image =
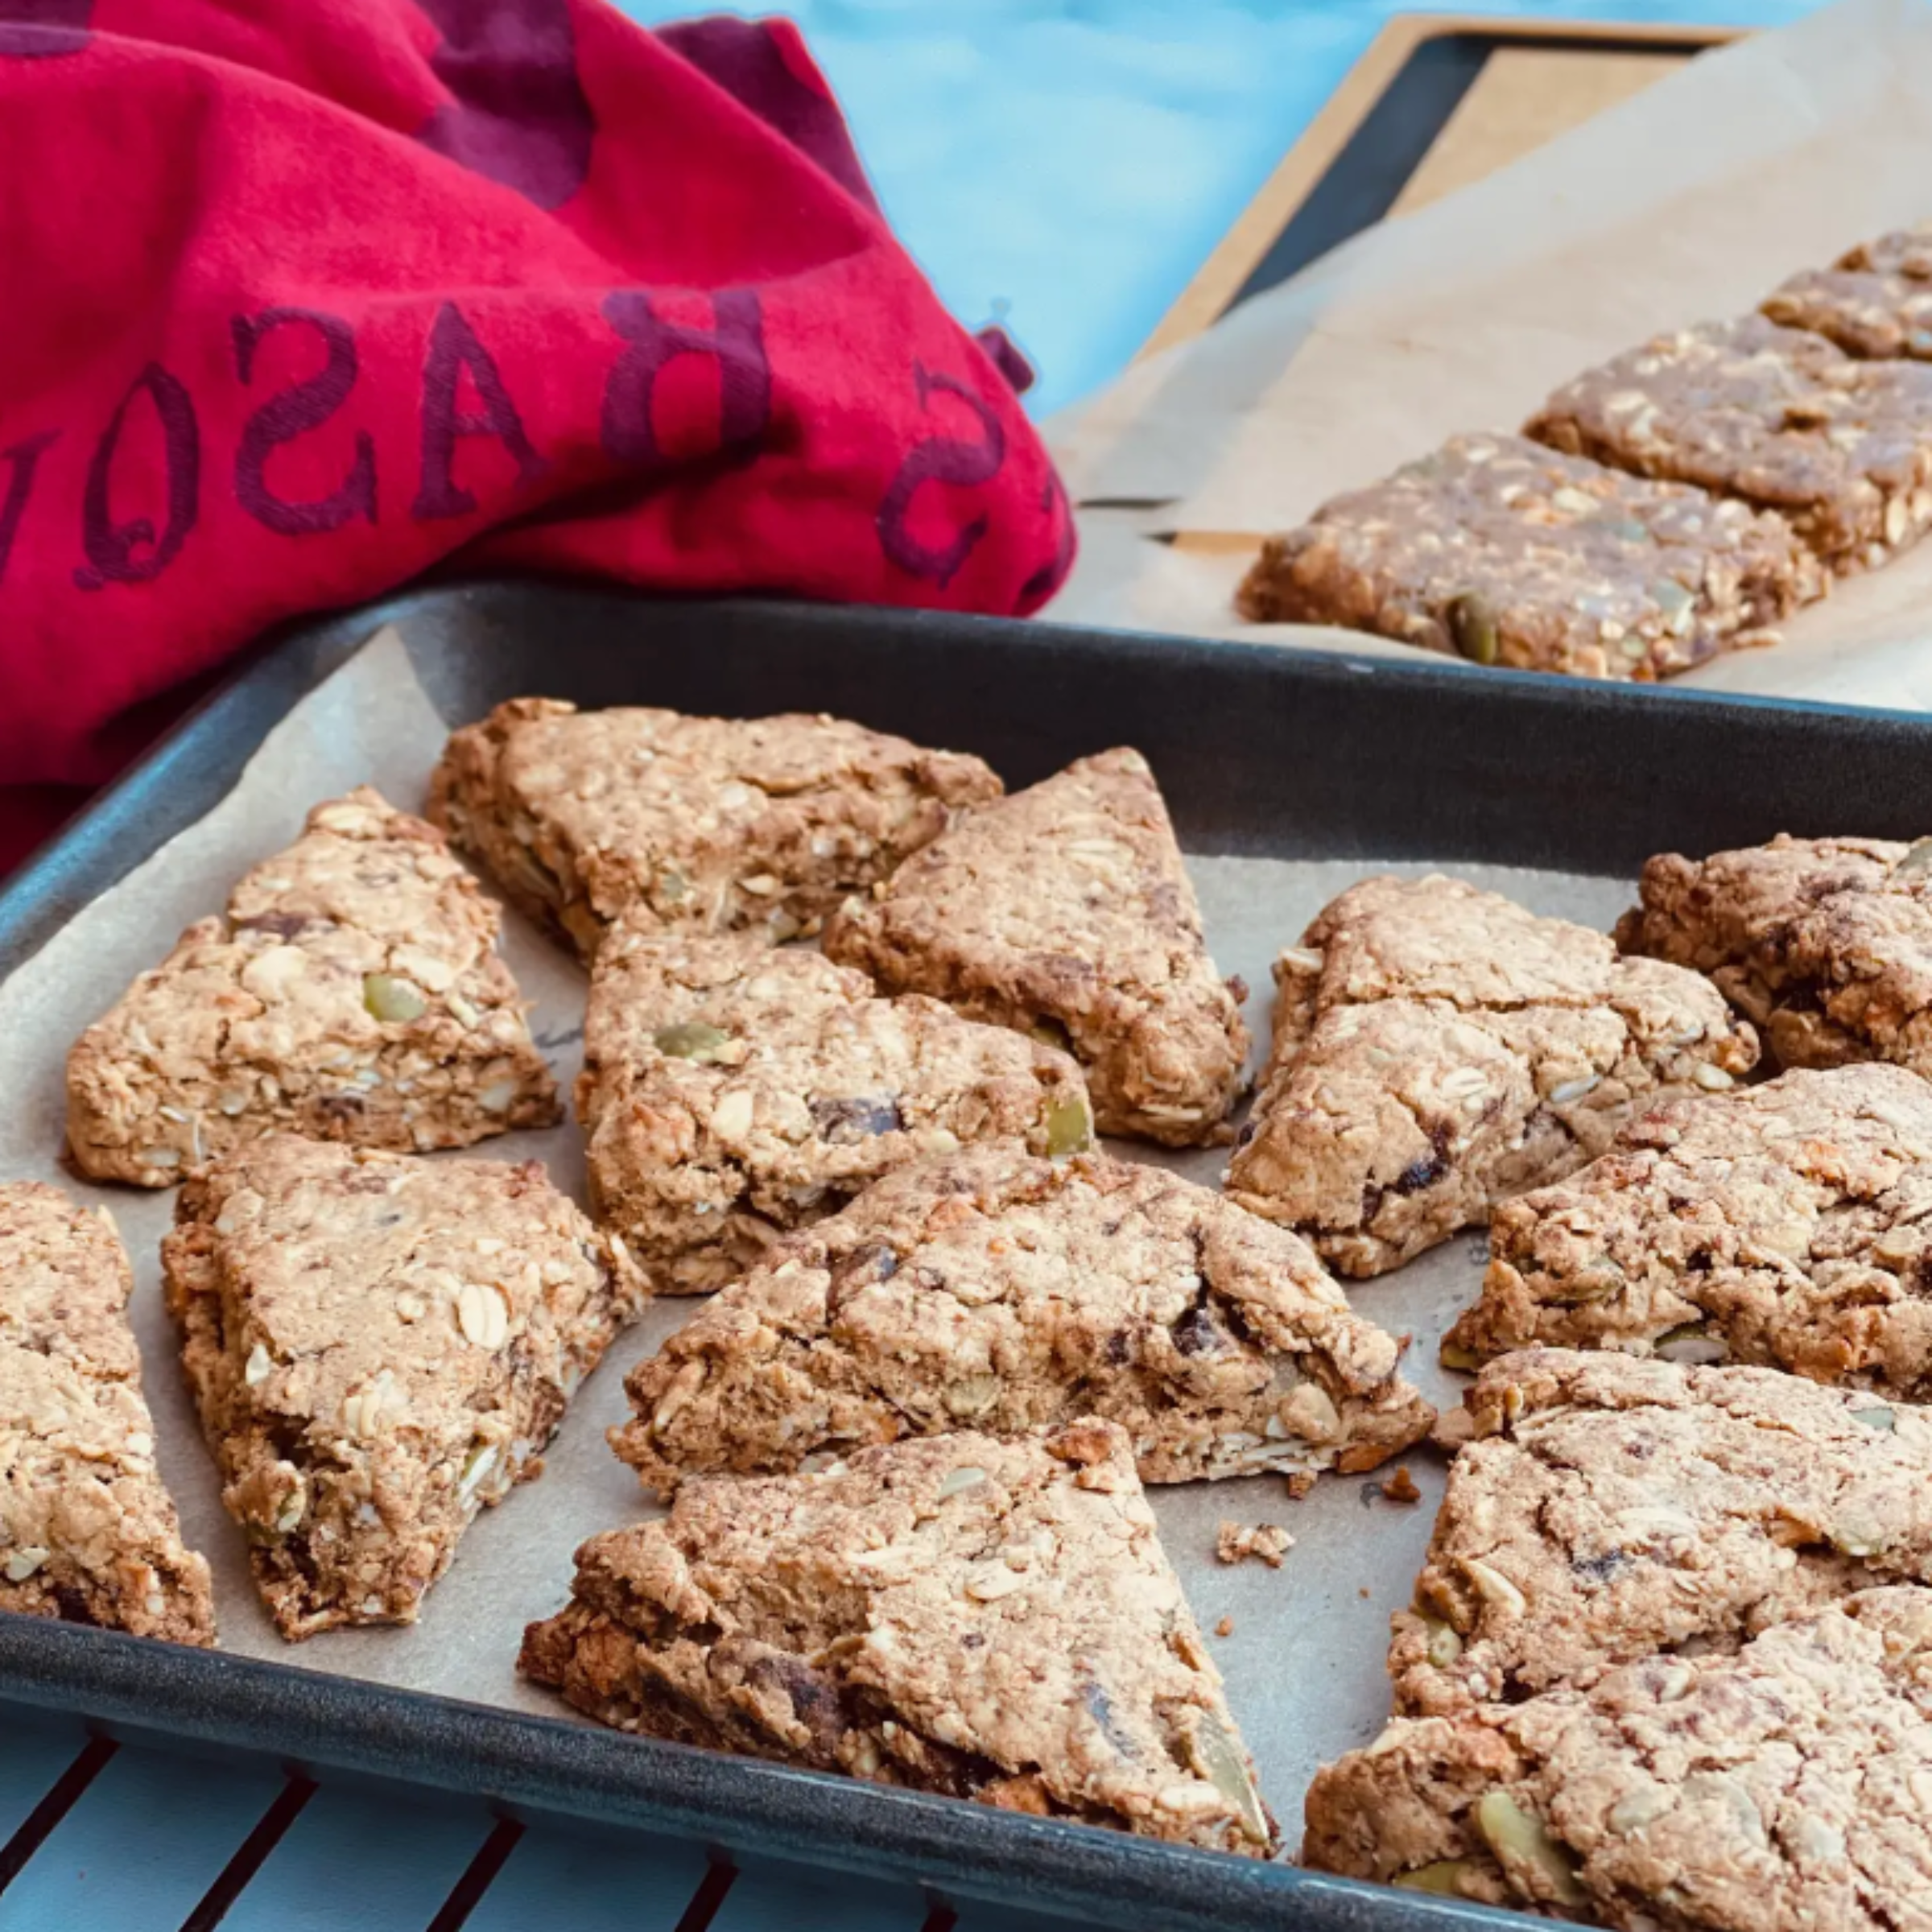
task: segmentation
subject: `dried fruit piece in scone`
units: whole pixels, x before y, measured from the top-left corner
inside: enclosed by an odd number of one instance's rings
[[[974,1022],[925,997],[877,997],[865,975],[803,947],[773,948],[749,936],[666,938],[626,914],[613,930],[593,968],[577,1105],[586,1130],[592,1200],[667,1293],[716,1289],[752,1267],[779,1233],[819,1220],[890,1170],[978,1141],[1001,1141],[1041,1154],[1065,1156],[1089,1145],[1093,1128],[1081,1073],[1069,1055],[1004,1029]]]
[[[184,1546],[175,1511],[156,1467],[153,1422],[143,1395],[139,1357],[126,1310],[134,1282],[122,1241],[105,1212],[83,1210],[53,1187],[18,1181],[0,1185],[0,1611],[60,1619],[202,1646],[216,1641],[209,1571],[204,1558]]]
[[[1243,1206],[1299,1231],[1333,1266],[1355,1277],[1379,1274],[1487,1216],[1498,1201],[1571,1170],[1604,1150],[1632,1111],[1675,1090],[1725,1088],[1756,1061],[1756,1039],[1699,975],[1649,961],[1619,960],[1607,935],[1568,921],[1539,917],[1500,895],[1439,875],[1417,881],[1373,877],[1341,894],[1274,965],[1278,992],[1271,1054],[1252,1117],[1229,1167],[1228,1191]]]
[[[870,887],[966,811],[1001,795],[1000,779],[977,758],[927,748],[831,716],[793,714],[749,720],[709,718],[642,707],[583,712],[559,700],[514,699],[453,734],[433,777],[429,815],[462,847],[480,857],[513,902],[592,957],[609,923],[625,906],[667,929],[701,933],[749,928],[778,939],[811,932],[847,892]]]
[[[1875,1584],[1932,1582],[1932,1411],[1810,1384],[1766,1368],[1683,1365],[1614,1352],[1534,1349],[1509,1355],[1485,1368],[1466,1401],[1472,1439],[1456,1453],[1413,1608],[1397,1615],[1389,1662],[1399,1711],[1435,1715],[1593,1681],[1612,1666],[1669,1649],[1734,1650],[1759,1630]]]
[[[1158,1540],[1123,1430],[1094,1419],[1014,1441],[967,1432],[869,1448],[819,1472],[766,1478],[702,1477],[681,1488],[670,1517],[595,1537],[579,1550],[572,1600],[526,1633],[520,1668],[601,1722],[621,1728],[1180,1843],[1265,1857],[1277,1836],[1212,1662]]]
[[[1765,845],[1717,853],[1698,861],[1671,853],[1653,857],[1643,868],[1640,904],[1620,921],[1615,936],[1626,952],[1662,959],[1707,973],[1738,1009],[1761,1029],[1773,1052],[1785,1067],[1825,1067],[1860,1060],[1890,1060],[1932,1077],[1932,839],[1913,844],[1853,838],[1794,839],[1782,834]]]
[[[626,1385],[636,1419],[612,1435],[617,1451],[664,1492],[691,1472],[774,1472],[857,1445],[966,1426],[1005,1435],[1093,1414],[1126,1429],[1144,1481],[1167,1482],[1278,1471],[1304,1480],[1317,1470],[1369,1468],[1417,1439],[1433,1420],[1430,1408],[1397,1373],[1403,1344],[1356,1314],[1302,1242],[1166,1170],[1092,1156],[1057,1162],[1002,1147],[976,1149],[894,1173],[835,1216],[787,1241],[630,1372]]]
[[[1898,1067],[1868,1065],[1794,1073],[1727,1094],[1669,1100],[1632,1121],[1609,1153],[1566,1180],[1508,1203],[1495,1216],[1480,1298],[1449,1331],[1443,1358],[1461,1366],[1531,1344],[1616,1348],[1640,1355],[1693,1335],[1733,1360],[1920,1401],[1932,1395],[1932,1309],[1923,1286],[1932,1273],[1932,1085]]]
[[[247,1535],[256,1583],[282,1636],[295,1641],[338,1625],[412,1622],[476,1513],[540,1471],[542,1453],[578,1385],[646,1298],[643,1283],[625,1253],[548,1182],[540,1165],[393,1155],[275,1135],[238,1150],[184,1187],[163,1253],[167,1300],[183,1331],[183,1360],[225,1485],[223,1502]]]
[[[1144,758],[1128,749],[1090,757],[968,819],[914,857],[869,899],[847,902],[827,927],[825,948],[833,958],[866,968],[886,989],[931,993],[969,1014],[1066,1043],[1086,1071],[1099,1129],[1183,1146],[1224,1137],[1224,1121],[1241,1090],[1247,1039],[1235,995],[1216,974],[1165,803]]]
[[[1322,1871],[1635,1931],[1663,1926],[1678,1932],[1890,1932],[1922,1923],[1932,1876],[1932,1589],[1901,1586],[1871,1590],[1757,1636],[1734,1654],[1655,1657],[1614,1670],[1587,1690],[1561,1690],[1449,1716],[1395,1719],[1376,1741],[1318,1773],[1307,1795],[1302,1862]]]
[[[161,1187],[262,1133],[280,1129],[361,1146],[409,1151],[460,1146],[514,1129],[551,1125],[559,1116],[554,1080],[530,1034],[523,1000],[496,946],[501,916],[434,828],[364,788],[314,807],[296,844],[255,867],[233,890],[225,913],[189,927],[162,966],[145,974],[73,1046],[67,1067],[68,1142],[76,1163],[89,1176]]]

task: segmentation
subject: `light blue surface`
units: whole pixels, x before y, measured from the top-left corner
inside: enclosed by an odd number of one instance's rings
[[[955,313],[969,325],[1003,318],[1042,371],[1031,406],[1046,414],[1116,374],[1389,14],[1393,0],[1347,0],[1326,6],[1234,0],[799,0],[791,10],[843,103],[885,208]],[[190,1912],[281,1790],[276,1774],[123,1748],[0,1900],[1,1932],[170,1932]],[[324,1787],[223,1922],[223,1932],[383,1932],[427,1925],[489,1830],[484,1814],[394,1802]],[[465,1932],[672,1932],[704,1868],[698,1848],[535,1828],[520,1839]],[[927,1904],[916,1890],[762,1869],[740,1876],[714,1922],[714,1932],[922,1932]],[[1534,17],[1773,25],[1808,10],[1809,0],[1568,0],[1512,6],[1476,1],[1473,10]],[[31,1811],[79,1748],[78,1728],[0,1716],[0,1844]],[[1040,1923],[974,1904],[962,1914],[959,1932],[1045,1932]],[[629,0],[627,10],[649,24],[691,11],[666,0]]]

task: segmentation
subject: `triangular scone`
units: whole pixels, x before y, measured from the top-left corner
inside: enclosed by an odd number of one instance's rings
[[[1129,749],[1093,756],[968,819],[910,860],[869,900],[848,901],[827,926],[825,949],[834,958],[865,968],[886,989],[929,993],[976,1017],[1065,1042],[1085,1069],[1100,1129],[1179,1146],[1216,1139],[1239,1092],[1248,1039],[1234,995],[1217,975],[1206,948],[1199,908],[1162,799],[1144,758]]]
[[[454,733],[432,778],[430,817],[483,861],[514,904],[593,956],[609,923],[625,906],[667,929],[701,933],[748,928],[780,939],[811,931],[846,893],[868,889],[966,810],[1000,796],[1001,780],[976,757],[925,748],[832,716],[793,714],[749,720],[709,718],[639,707],[585,712],[560,700],[525,697],[501,704],[485,720]]]
[[[153,1423],[142,1393],[139,1358],[125,1310],[134,1284],[126,1253],[105,1213],[81,1209],[56,1189],[36,1183],[0,1183],[0,1611],[56,1618],[193,1645],[212,1645],[215,1633],[209,1572],[204,1558],[184,1547],[175,1512],[155,1464]]]
[[[872,1447],[819,1472],[763,1479],[709,1477],[683,1486],[670,1517],[596,1537],[578,1551],[575,1595],[564,1612],[526,1632],[521,1668],[601,1722],[622,1728],[1187,1843],[1265,1856],[1276,1837],[1215,1668],[1159,1542],[1123,1430],[1093,1420],[1013,1442],[968,1433]]]
[[[668,1293],[716,1289],[752,1266],[779,1232],[820,1219],[889,1170],[975,1141],[1002,1140],[1042,1154],[1068,1154],[1090,1144],[1092,1125],[1081,1074],[1069,1055],[1005,1029],[973,1022],[924,997],[877,997],[866,976],[804,947],[774,948],[749,936],[662,938],[626,914],[595,961],[585,1022],[585,1067],[577,1092],[594,1203]]]
[[[314,807],[296,844],[253,869],[233,890],[225,914],[190,926],[161,967],[146,973],[75,1045],[68,1061],[68,1134],[75,1162],[88,1175],[160,1187],[264,1133],[286,1129],[316,1138],[405,1151],[460,1146],[513,1129],[549,1126],[560,1114],[552,1075],[530,1034],[517,984],[496,949],[501,915],[435,829],[365,787]]]
[[[1634,1932],[1920,1932],[1932,1892],[1932,1588],[1899,1586],[1864,1591],[1802,1620],[1775,1625],[1731,1655],[1662,1655],[1616,1670],[1586,1690],[1558,1690],[1449,1716],[1395,1719],[1373,1743],[1321,1769],[1307,1794],[1302,1863],[1317,1870]]]
[[[1498,1201],[1570,1172],[1602,1151],[1634,1110],[1677,1091],[1726,1088],[1756,1062],[1757,1041],[1707,980],[1682,968],[1618,959],[1607,935],[1567,921],[1538,917],[1502,897],[1439,875],[1414,881],[1373,877],[1339,896],[1278,961],[1273,1048],[1253,1115],[1229,1167],[1228,1191],[1246,1208],[1298,1229],[1330,1263],[1352,1277],[1379,1274],[1487,1216]]]
[[[1536,1344],[1649,1353],[1662,1343],[1699,1330],[1737,1362],[1777,1368],[1814,1381],[1873,1389],[1909,1401],[1932,1401],[1932,1084],[1900,1067],[1870,1064],[1793,1073],[1735,1092],[1674,1099],[1630,1122],[1609,1153],[1567,1179],[1505,1204],[1494,1218],[1480,1300],[1455,1322],[1443,1342],[1444,1360],[1460,1366]]]
[[[183,1189],[163,1252],[167,1302],[183,1330],[183,1362],[225,1484],[223,1503],[246,1534],[257,1585],[282,1635],[294,1641],[338,1625],[412,1622],[475,1514],[541,1470],[543,1452],[578,1385],[646,1298],[629,1257],[549,1183],[540,1164],[390,1155],[276,1134],[238,1151]]]
[[[1467,1399],[1472,1440],[1456,1454],[1412,1610],[1397,1613],[1388,1664],[1400,1711],[1437,1715],[1593,1681],[1612,1666],[1667,1650],[1733,1651],[1758,1630],[1877,1583],[1932,1583],[1932,1410],[1882,1402],[1867,1393],[1820,1388],[1766,1368],[1679,1365],[1608,1351],[1526,1350],[1486,1368]]]
[[[815,1453],[964,1426],[1005,1435],[1093,1414],[1125,1427],[1146,1481],[1369,1468],[1418,1439],[1433,1419],[1431,1409],[1397,1373],[1403,1344],[1360,1317],[1299,1238],[1162,1169],[1091,1157],[1059,1163],[993,1147],[972,1150],[892,1174],[834,1217],[786,1241],[633,1371],[626,1384],[637,1418],[612,1436],[617,1451],[666,1492],[687,1472],[789,1470]]]

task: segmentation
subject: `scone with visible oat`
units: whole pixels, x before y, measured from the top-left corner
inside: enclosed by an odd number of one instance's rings
[[[453,734],[433,777],[429,814],[461,847],[478,855],[515,905],[572,943],[588,961],[620,909],[633,906],[638,919],[695,933],[753,928],[778,939],[811,931],[847,892],[869,888],[966,811],[1000,796],[1001,781],[979,758],[919,746],[832,716],[792,714],[749,720],[708,718],[642,707],[584,712],[559,700],[514,699]]]
[[[1752,1030],[1732,1022],[1715,989],[1695,973],[1646,961],[1619,960],[1607,935],[1567,921],[1539,917],[1501,896],[1436,875],[1418,881],[1371,877],[1340,895],[1277,962],[1273,1047],[1252,1117],[1229,1166],[1228,1191],[1242,1206],[1299,1231],[1332,1265],[1354,1277],[1381,1274],[1488,1216],[1498,1201],[1569,1172],[1601,1152],[1634,1109],[1674,1090],[1726,1088],[1757,1059]]]
[[[1118,749],[1087,758],[970,819],[918,854],[869,899],[847,902],[827,927],[825,948],[834,959],[865,968],[887,989],[928,993],[976,1018],[1042,1034],[1068,1046],[1086,1071],[1099,1130],[1183,1146],[1225,1137],[1224,1121],[1241,1090],[1247,1039],[1235,994],[1216,973],[1207,950],[1198,905],[1154,775],[1138,752]]]
[[[0,1609],[204,1646],[216,1641],[210,1576],[204,1558],[184,1546],[176,1514],[155,1463],[153,1423],[142,1393],[139,1358],[126,1311],[134,1284],[125,1249],[105,1213],[81,1209],[53,1187],[20,1181],[0,1184]]]
[[[1760,1086],[1663,1103],[1627,1125],[1610,1152],[1567,1179],[1504,1204],[1490,1226],[1491,1256],[1478,1302],[1457,1320],[1443,1343],[1443,1359],[1459,1367],[1529,1345],[1614,1348],[1646,1355],[1666,1340],[1700,1331],[1739,1363],[1777,1368],[1818,1381],[1872,1389],[1909,1401],[1932,1394],[1932,1085],[1898,1067],[1870,1065],[1787,1074]]]
[[[661,938],[627,914],[613,930],[593,968],[577,1105],[587,1133],[589,1179],[597,1211],[628,1242],[665,1293],[715,1290],[753,1267],[780,1233],[820,1220],[882,1175],[912,1162],[986,1140],[1060,1157],[1088,1146],[1093,1128],[1081,1073],[1068,1055],[1001,1028],[973,1022],[922,996],[879,998],[865,975],[804,947],[773,948],[749,936]]]
[[[1926,1926],[1932,1874],[1932,1589],[1906,1586],[1868,1590],[1801,1620],[1776,1625],[1730,1655],[1654,1657],[1614,1670],[1587,1690],[1562,1690],[1446,1717],[1396,1719],[1373,1744],[1322,1769],[1307,1794],[1302,1862],[1322,1871],[1639,1932],[1899,1932]]]
[[[1092,1420],[1013,1442],[969,1432],[873,1447],[813,1475],[695,1480],[681,1488],[670,1518],[611,1532],[581,1546],[571,1604],[526,1633],[520,1667],[592,1717],[617,1728],[1188,1844],[1266,1856],[1277,1837],[1211,1658],[1160,1544],[1121,1430]]]
[[[459,1146],[514,1129],[551,1125],[559,1117],[555,1083],[528,1030],[524,1001],[496,946],[501,917],[435,829],[365,787],[314,807],[296,844],[254,868],[233,888],[225,914],[190,926],[160,968],[142,975],[118,1003],[81,1036],[68,1059],[68,1137],[75,1164],[88,1176],[160,1187],[263,1133],[281,1129],[365,1146],[413,1151]]]
[[[1531,1349],[1486,1367],[1467,1398],[1474,1439],[1456,1454],[1412,1610],[1397,1613],[1389,1660],[1398,1711],[1434,1715],[1593,1681],[1612,1666],[1669,1649],[1734,1650],[1758,1631],[1876,1584],[1932,1582],[1932,1411],[1808,1384],[1769,1369],[1682,1365],[1612,1353]]]
[[[542,1454],[576,1387],[646,1297],[629,1258],[548,1183],[540,1166],[464,1159],[429,1161],[275,1135],[237,1151],[184,1188],[163,1253],[167,1300],[183,1331],[183,1360],[225,1486],[223,1502],[248,1536],[256,1583],[282,1636],[295,1641],[338,1625],[412,1622],[474,1514],[540,1471]]]
[[[1700,861],[1669,853],[1650,859],[1641,874],[1640,904],[1620,921],[1615,935],[1625,952],[1668,960],[1708,974],[1738,1010],[1761,1027],[1777,1059],[1787,1067],[1826,1067],[1860,1060],[1890,1060],[1932,1077],[1932,838],[1912,844],[1852,838],[1796,839],[1781,834],[1766,845],[1716,853]]]
[[[664,1493],[690,1472],[782,1471],[855,1446],[967,1427],[1003,1436],[1096,1414],[1126,1429],[1144,1481],[1373,1467],[1425,1433],[1433,1411],[1397,1372],[1404,1344],[1357,1315],[1303,1243],[1165,1170],[1095,1157],[1057,1162],[1003,1147],[977,1149],[892,1174],[836,1216],[787,1241],[632,1371],[625,1383],[636,1419],[612,1435],[617,1451]]]

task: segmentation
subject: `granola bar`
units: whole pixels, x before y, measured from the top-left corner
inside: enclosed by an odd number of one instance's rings
[[[195,1645],[213,1645],[215,1633],[209,1571],[204,1558],[184,1547],[175,1509],[156,1466],[152,1422],[142,1393],[139,1358],[125,1310],[134,1285],[126,1252],[108,1216],[79,1208],[58,1190],[37,1183],[0,1183],[0,1610],[101,1626]]]
[[[1835,264],[1839,270],[1895,274],[1915,280],[1932,280],[1932,221],[1885,233],[1872,242],[1857,244]]]
[[[1932,1885],[1932,1590],[1902,1586],[1872,1590],[1759,1635],[1732,1655],[1659,1656],[1614,1670],[1587,1690],[1563,1690],[1451,1716],[1396,1719],[1373,1744],[1322,1770],[1307,1794],[1303,1862],[1320,1870],[1640,1932],[1900,1932],[1926,1926]]]
[[[526,1632],[520,1667],[595,1719],[617,1728],[1189,1844],[1265,1856],[1277,1838],[1215,1668],[1159,1542],[1123,1430],[1091,1420],[1015,1442],[965,1433],[873,1447],[813,1475],[693,1480],[679,1490],[671,1517],[593,1538],[579,1550],[574,1596],[564,1612]]]
[[[1611,1666],[1690,1645],[1701,1653],[1736,1649],[1757,1632],[1875,1584],[1932,1582],[1932,1412],[1806,1383],[1766,1368],[1688,1366],[1614,1353],[1531,1349],[1488,1366],[1467,1398],[1473,1440],[1456,1454],[1413,1609],[1397,1615],[1389,1662],[1399,1711],[1430,1715],[1592,1682]]]
[[[88,1176],[158,1187],[270,1130],[401,1150],[458,1147],[512,1129],[548,1126],[560,1117],[553,1078],[530,1037],[518,987],[495,947],[500,916],[435,830],[364,787],[313,808],[299,841],[250,872],[232,891],[225,914],[191,925],[161,967],[144,974],[72,1050],[67,1067],[68,1143],[76,1166]]]
[[[1011,1148],[985,1148],[902,1170],[879,1183],[839,1215],[788,1241],[631,1372],[625,1385],[636,1419],[612,1435],[617,1451],[663,1493],[687,1472],[786,1471],[828,1451],[966,1426],[1005,1435],[1093,1414],[1126,1429],[1145,1481],[1373,1467],[1422,1435],[1433,1412],[1397,1372],[1403,1344],[1356,1315],[1302,1241],[1163,1170],[1093,1157],[1055,1163]]]
[[[1491,1256],[1479,1299],[1449,1331],[1443,1356],[1459,1366],[1534,1344],[1651,1353],[1662,1342],[1699,1331],[1737,1362],[1777,1368],[1817,1381],[1872,1389],[1904,1400],[1932,1397],[1932,1332],[1922,1285],[1932,1266],[1932,1085],[1897,1067],[1868,1065],[1789,1074],[1762,1085],[1715,1096],[1672,1098],[1627,1125],[1611,1152],[1568,1179],[1504,1204],[1491,1223]]]
[[[423,1159],[274,1135],[236,1151],[184,1188],[163,1253],[167,1300],[183,1331],[183,1360],[225,1483],[224,1505],[247,1534],[256,1583],[280,1633],[292,1641],[338,1625],[412,1622],[474,1514],[541,1471],[541,1455],[576,1388],[644,1299],[644,1286],[625,1256],[547,1181],[540,1164]]]
[[[1781,835],[1765,846],[1719,853],[1699,862],[1672,854],[1652,858],[1643,869],[1640,905],[1620,921],[1615,936],[1624,951],[1671,961],[1708,973],[1733,1005],[1760,1027],[1784,1066],[1821,1067],[1868,1059],[1893,1061],[1932,1076],[1932,840],[1913,844],[1850,838],[1798,840]]]
[[[515,699],[453,734],[433,777],[429,815],[485,863],[514,904],[592,957],[612,919],[627,904],[667,928],[701,932],[753,928],[780,939],[811,931],[847,892],[871,887],[967,810],[1000,796],[1000,779],[977,758],[928,749],[830,716],[791,714],[753,720],[716,719],[635,707],[586,712],[559,700]]]
[[[1804,270],[1790,277],[1761,304],[1761,312],[1773,323],[1823,335],[1848,354],[1862,358],[1932,358],[1932,284],[1897,274],[1836,269]]]
[[[1298,529],[1269,540],[1237,595],[1241,613],[1254,621],[1324,623],[1365,630],[1476,663],[1596,677],[1651,680],[1682,671],[1724,650],[1773,641],[1769,627],[1824,590],[1821,569],[1781,518],[1685,484],[1638,479],[1511,436],[1462,436],[1376,485],[1333,499]]]
[[[1877,566],[1915,540],[1932,519],[1932,369],[1911,362],[1856,361],[1821,336],[1787,328],[1756,316],[1666,334],[1575,379],[1553,394],[1525,433],[1554,448],[1643,475],[1685,481],[1781,513],[1829,569],[1841,574]]]
[[[1726,1088],[1757,1059],[1752,1030],[1732,1021],[1715,989],[1695,973],[1645,960],[1618,960],[1608,936],[1569,922],[1538,917],[1505,898],[1439,875],[1416,881],[1373,877],[1340,895],[1274,965],[1278,993],[1271,1054],[1252,1117],[1229,1166],[1228,1192],[1241,1205],[1298,1230],[1331,1265],[1352,1276],[1380,1274],[1487,1216],[1497,1202],[1573,1170],[1603,1151],[1634,1108],[1674,1089]]]
[[[923,996],[877,997],[866,976],[803,947],[770,948],[744,937],[663,939],[626,916],[613,931],[594,966],[586,1021],[586,1066],[577,1089],[594,1203],[670,1293],[717,1289],[753,1266],[779,1233],[818,1220],[892,1169],[979,1141],[1005,1141],[1040,1154],[1067,1154],[1089,1144],[1093,1127],[1081,1072],[1067,1054],[1004,1029],[975,1022]]]
[[[1225,1119],[1241,1090],[1247,1039],[1235,993],[1217,975],[1207,951],[1199,909],[1162,796],[1144,758],[1129,749],[1090,757],[970,819],[915,856],[869,899],[847,902],[828,925],[824,947],[833,958],[867,969],[886,989],[932,994],[972,1017],[1039,1034],[1069,1047],[1086,1071],[1099,1129],[1179,1146],[1226,1137]]]

